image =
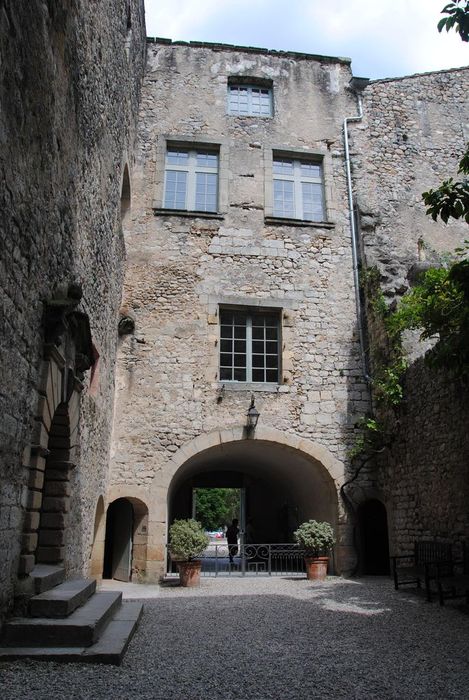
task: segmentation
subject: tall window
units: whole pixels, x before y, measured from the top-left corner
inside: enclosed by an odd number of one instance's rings
[[[323,175],[322,164],[318,161],[278,157],[274,156],[273,165],[274,206],[273,211],[274,216],[298,219],[308,221],[325,221],[325,213]]]
[[[279,382],[280,362],[280,318],[278,312],[261,312],[245,310],[220,309],[220,381],[251,382]]]
[[[189,149],[174,147],[169,147],[166,154],[164,207],[170,209],[178,209],[192,211],[216,212],[218,205],[218,153],[200,149]]]
[[[272,116],[272,92],[271,88],[254,86],[255,85],[242,85],[230,84],[228,87],[228,108],[229,114],[236,115],[259,116],[268,117]]]

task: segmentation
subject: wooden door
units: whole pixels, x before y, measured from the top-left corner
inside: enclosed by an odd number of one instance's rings
[[[125,499],[119,499],[112,504],[113,508],[113,524],[112,540],[113,544],[112,555],[112,578],[121,581],[126,582],[130,581],[131,575],[132,548],[133,534],[133,508],[130,502]]]

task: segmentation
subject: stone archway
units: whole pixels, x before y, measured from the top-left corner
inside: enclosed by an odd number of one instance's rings
[[[243,478],[246,485],[246,476],[257,482],[257,498],[268,482],[270,491],[269,499],[275,499],[275,508],[271,507],[268,514],[271,523],[270,530],[271,537],[279,537],[278,532],[274,534],[272,524],[282,506],[291,504],[296,510],[298,521],[314,518],[331,522],[335,528],[338,538],[336,550],[336,569],[342,573],[348,573],[350,562],[355,560],[347,518],[340,505],[338,493],[344,479],[344,467],[327,449],[317,443],[266,427],[257,428],[254,436],[247,439],[243,427],[226,430],[216,431],[200,436],[182,447],[173,457],[166,472],[167,480],[167,524],[175,517],[189,517],[187,506],[191,486],[200,481],[200,475],[204,475],[207,484],[213,483],[213,473],[222,474],[224,479],[235,472]],[[268,498],[264,500],[264,505],[257,499],[258,510],[266,512]],[[253,493],[256,489],[251,485]]]
[[[212,447],[242,440],[257,440],[276,443],[304,453],[320,463],[328,473],[338,488],[344,483],[344,466],[332,454],[327,448],[311,440],[303,438],[270,427],[257,427],[253,438],[246,439],[245,427],[235,427],[230,429],[217,430],[201,435],[182,446],[174,455],[170,461],[167,472],[168,478],[168,484],[173,478],[179,468],[190,458]]]

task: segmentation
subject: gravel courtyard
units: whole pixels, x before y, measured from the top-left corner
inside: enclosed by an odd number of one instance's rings
[[[199,589],[145,587],[145,608],[142,620],[121,667],[35,662],[0,663],[0,700],[21,699],[47,700],[64,699],[206,700],[329,699],[440,699],[469,697],[469,615],[462,610],[430,604],[410,591],[394,592],[390,579],[329,580],[321,584],[304,580],[219,578],[203,580]],[[135,587],[128,586],[126,596],[132,596]]]

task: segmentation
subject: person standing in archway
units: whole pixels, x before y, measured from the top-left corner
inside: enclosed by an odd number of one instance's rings
[[[238,538],[239,532],[238,523],[239,523],[238,519],[233,519],[231,525],[229,525],[226,532],[226,536],[228,545],[229,557],[230,564],[234,564],[234,556],[236,556],[238,552]]]

